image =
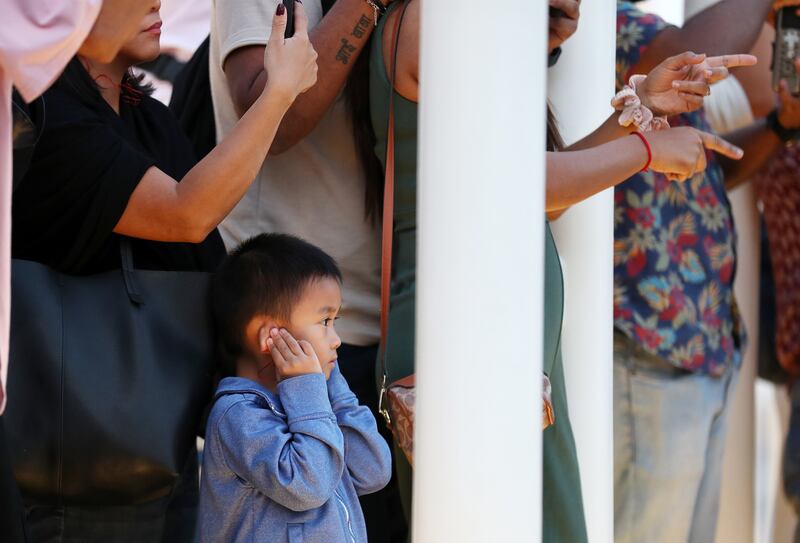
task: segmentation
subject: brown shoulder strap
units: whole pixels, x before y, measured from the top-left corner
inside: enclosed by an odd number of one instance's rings
[[[387,129],[387,147],[386,151],[382,230],[381,287],[381,298],[380,321],[381,336],[379,356],[381,365],[383,379],[379,409],[388,418],[383,405],[387,377],[386,358],[386,343],[388,331],[388,325],[392,261],[394,190],[394,178],[395,170],[394,165],[395,129],[394,102],[398,47],[400,35],[399,31],[404,17],[408,2],[404,0],[396,0],[402,2],[394,22],[392,38],[391,65],[388,70],[391,88],[390,93]]]

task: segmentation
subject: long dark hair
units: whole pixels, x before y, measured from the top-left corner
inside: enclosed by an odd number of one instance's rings
[[[366,179],[364,204],[365,208],[365,217],[376,225],[380,220],[384,187],[384,170],[380,160],[375,154],[376,136],[372,123],[371,114],[369,77],[370,79],[370,53],[372,40],[370,35],[353,67],[345,86],[344,95],[352,126],[357,155]]]
[[[561,151],[565,146],[564,142],[560,134],[556,118],[548,101],[547,108],[547,120],[546,143],[546,147],[547,151]]]

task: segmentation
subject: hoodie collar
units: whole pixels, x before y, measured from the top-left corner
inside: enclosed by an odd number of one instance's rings
[[[220,381],[214,397],[214,401],[226,395],[247,393],[257,395],[267,402],[271,410],[283,417],[287,416],[282,411],[282,407],[278,395],[259,383],[243,377],[226,377]]]

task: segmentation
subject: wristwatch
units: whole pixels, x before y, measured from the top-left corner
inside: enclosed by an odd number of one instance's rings
[[[766,117],[766,126],[777,135],[785,144],[790,145],[796,142],[800,137],[800,128],[785,128],[780,122],[778,118],[778,109],[773,109]]]

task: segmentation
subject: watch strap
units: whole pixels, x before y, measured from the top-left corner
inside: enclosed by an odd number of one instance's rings
[[[777,109],[773,109],[766,117],[766,121],[767,127],[781,139],[781,141],[787,144],[793,143],[799,139],[800,139],[800,129],[795,129],[784,127],[780,122]]]

